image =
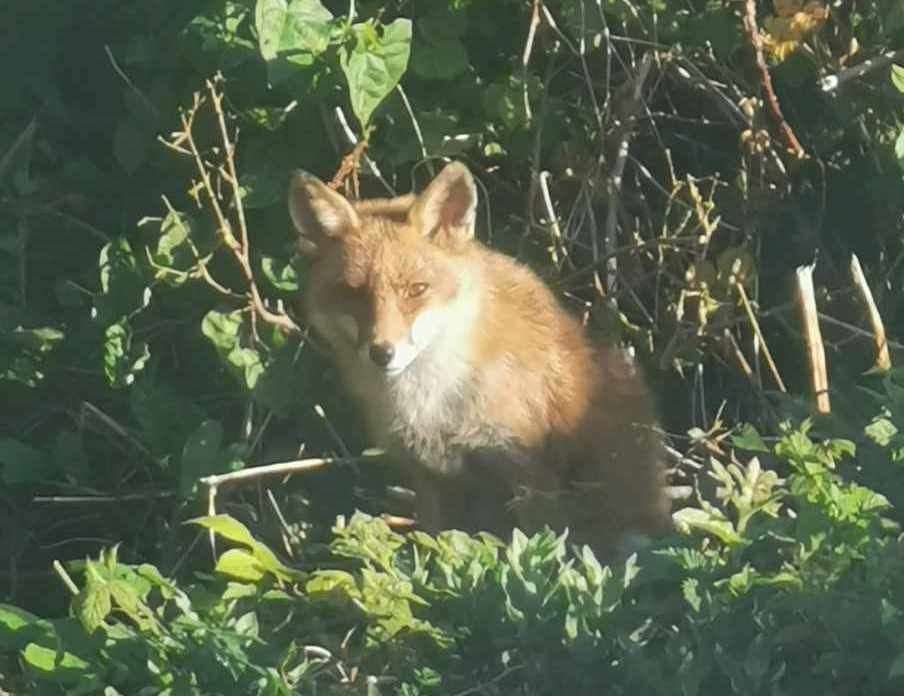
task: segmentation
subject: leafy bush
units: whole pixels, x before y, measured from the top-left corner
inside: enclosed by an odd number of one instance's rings
[[[180,586],[150,565],[121,564],[114,548],[83,564],[70,618],[48,622],[9,606],[0,607],[0,640],[5,648],[18,651],[29,693],[167,693],[235,693],[358,692],[365,684],[369,693],[432,694],[463,692],[549,694],[566,692],[615,694],[894,693],[900,688],[904,665],[901,573],[904,569],[901,543],[882,516],[889,506],[881,495],[842,479],[834,472],[841,459],[855,454],[851,441],[813,441],[806,425],[786,431],[767,453],[755,431],[747,429],[741,442],[774,457],[784,479],[753,456],[743,463],[711,461],[707,474],[717,485],[714,500],[702,498],[675,514],[681,534],[612,566],[602,566],[586,547],[570,553],[566,537],[547,531],[528,538],[516,530],[508,545],[489,535],[395,533],[382,520],[362,514],[337,520],[327,567],[300,570],[286,566],[239,522],[225,514],[194,520],[234,546],[219,556],[214,577],[200,572],[193,583]]]

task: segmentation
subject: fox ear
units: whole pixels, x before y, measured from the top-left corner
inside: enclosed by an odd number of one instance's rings
[[[411,220],[424,235],[436,239],[444,238],[453,241],[464,241],[473,238],[476,217],[477,191],[472,175],[465,165],[460,162],[452,162],[441,171],[418,197],[410,213]]]
[[[327,239],[339,237],[359,224],[358,217],[353,207],[342,195],[331,189],[314,176],[299,170],[292,175],[289,186],[288,197],[288,205],[290,216],[299,235],[298,245],[301,252],[308,255],[315,255]]]

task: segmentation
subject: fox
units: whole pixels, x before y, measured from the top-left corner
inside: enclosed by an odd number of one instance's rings
[[[610,557],[626,544],[639,543],[670,530],[670,501],[666,493],[664,447],[651,394],[637,366],[621,349],[591,342],[582,323],[560,304],[554,293],[532,269],[476,239],[477,187],[465,164],[455,160],[445,165],[420,194],[351,201],[314,176],[299,170],[290,175],[288,206],[300,253],[311,259],[299,302],[303,321],[327,347],[343,386],[361,411],[368,437],[392,457],[415,494],[415,524],[430,533],[452,528],[509,538],[516,527],[529,534],[546,526],[566,534],[572,543],[589,546],[600,559]]]

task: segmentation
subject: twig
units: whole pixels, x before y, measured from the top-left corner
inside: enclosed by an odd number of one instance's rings
[[[277,476],[319,469],[331,464],[338,464],[357,463],[378,458],[382,455],[371,454],[348,458],[344,457],[334,458],[313,458],[252,467],[242,470],[204,477],[198,480],[207,487],[217,487],[221,485],[248,481],[267,476]]]
[[[388,525],[393,528],[402,529],[407,529],[417,527],[417,520],[404,516],[394,515],[387,513],[381,513],[381,519]]]
[[[781,134],[787,148],[798,158],[806,158],[806,153],[790,126],[784,118],[778,99],[774,91],[763,51],[763,40],[758,28],[756,16],[756,0],[745,0],[743,22],[747,37],[754,52],[755,64],[760,76],[760,83],[773,119]]]
[[[341,107],[336,106],[334,111],[337,120],[348,142],[353,148],[359,146],[359,141],[351,127]],[[396,191],[383,176],[375,162],[364,152],[362,156],[363,161],[368,167],[371,173],[384,187],[391,196],[396,196]],[[366,141],[366,138],[361,139]]]
[[[782,379],[763,335],[756,317],[743,286],[740,281],[736,281],[735,286],[738,292],[757,340],[762,348],[764,356],[775,381],[781,392],[786,393],[787,389]]]
[[[0,159],[0,180],[4,179],[15,160],[16,154],[32,140],[37,129],[37,119],[33,116],[31,120]]]
[[[821,321],[837,326],[857,335],[876,340],[876,334],[844,321],[823,313],[819,313],[819,317]],[[904,351],[904,344],[893,340],[886,340],[885,343],[889,348],[899,351]]]
[[[523,668],[524,664],[518,664],[508,667],[488,681],[455,693],[453,696],[470,696],[471,694],[484,693],[488,690],[487,687],[495,684],[514,672]]]
[[[819,81],[821,90],[827,93],[832,92],[847,82],[861,77],[867,73],[887,66],[899,60],[904,58],[904,49],[896,51],[888,51],[878,56],[864,61],[852,67],[841,70],[836,74],[823,77]]]
[[[266,488],[266,493],[268,501],[273,509],[281,527],[281,536],[283,543],[284,549],[289,557],[294,560],[295,556],[289,540],[291,533],[289,526],[270,488]]]
[[[205,193],[216,221],[219,235],[236,260],[248,287],[247,296],[252,313],[252,319],[259,317],[288,334],[301,333],[300,327],[285,313],[274,313],[265,306],[257,286],[251,265],[249,238],[234,157],[234,147],[227,132],[222,104],[222,96],[215,87],[223,78],[218,74],[214,79],[206,81],[212,107],[218,122],[221,139],[225,153],[225,169],[205,161],[200,154],[192,133],[195,119],[200,108],[207,100],[198,93],[194,93],[192,107],[181,116],[182,131],[173,134],[171,141],[160,139],[169,149],[192,158],[201,181],[198,187]],[[240,239],[236,239],[232,226],[222,207],[220,191],[223,178],[228,181],[232,194],[232,200],[236,213]],[[198,274],[223,294],[233,295],[232,291],[215,282],[207,270],[205,261],[199,259]],[[219,174],[216,181],[211,178],[211,170]]]
[[[353,190],[356,196],[358,195],[358,183],[357,172],[359,165],[359,161],[364,154],[368,146],[368,140],[360,140],[349,153],[344,156],[339,168],[328,185],[332,190],[338,190],[346,181],[351,175],[353,186]]]
[[[160,114],[157,108],[154,104],[134,83],[119,65],[116,60],[109,46],[105,44],[104,49],[113,70],[139,99],[148,111],[155,119],[159,119]]]
[[[537,29],[540,23],[539,8],[540,0],[533,0],[531,18],[528,33],[522,55],[522,91],[524,111],[527,124],[532,121],[532,110],[530,104],[528,89],[528,68],[530,59],[533,49]]]
[[[420,126],[406,93],[401,84],[398,84],[396,89],[410,118],[414,132],[420,148],[421,154],[426,164],[431,177],[434,177],[436,173],[429,156]]]
[[[828,377],[825,354],[825,349],[820,330],[813,281],[814,264],[797,267],[795,274],[799,303],[804,330],[804,335],[810,369],[811,385],[818,413],[827,414],[831,412]]]
[[[755,386],[759,387],[756,377],[749,363],[730,329],[726,328],[724,331],[724,335],[732,349],[742,371],[751,383]]]
[[[231,142],[226,127],[224,113],[222,109],[222,95],[216,91],[215,82],[223,79],[219,75],[214,81],[207,79],[207,86],[218,121],[221,137],[225,150],[226,165],[228,170],[228,180],[232,190],[232,199],[236,212],[241,242],[239,247],[231,246],[247,282],[253,310],[265,321],[281,329],[288,334],[301,334],[300,327],[286,314],[279,314],[272,312],[265,306],[258,289],[251,266],[249,237],[242,200],[240,186],[235,166],[234,155],[234,146]],[[208,190],[208,195],[213,201],[215,197],[212,190]],[[189,139],[193,152],[197,151],[191,138]],[[205,176],[205,182],[209,183],[209,178]]]
[[[553,261],[558,268],[560,259],[556,250],[556,246],[562,252],[563,260],[569,260],[567,248],[564,243],[562,234],[557,215],[554,208],[548,185],[548,180],[550,175],[548,171],[541,171],[538,177],[538,183],[548,218],[552,235],[552,244],[551,249]]]
[[[622,187],[623,177],[628,155],[630,141],[633,131],[633,124],[629,121],[640,105],[644,85],[652,65],[652,53],[646,53],[643,57],[634,79],[629,103],[622,108],[623,119],[616,130],[615,158],[606,181],[607,189],[607,212],[604,230],[604,249],[607,254],[616,247],[617,223],[617,216]],[[618,261],[615,255],[608,257],[606,264],[606,292],[611,295],[616,289],[618,270]]]
[[[133,501],[165,499],[175,496],[174,491],[148,491],[150,492],[118,495],[93,495],[75,496],[37,495],[32,498],[32,503],[39,504],[82,504],[115,503]]]
[[[216,502],[217,486],[215,482],[214,484],[208,484],[207,495],[207,513],[209,517],[213,517],[217,515],[216,508]],[[208,538],[214,565],[217,561],[216,542],[216,536],[212,527],[208,529]]]
[[[873,295],[856,254],[852,254],[850,267],[854,283],[867,307],[870,321],[873,331],[873,337],[876,348],[876,355],[875,368],[884,371],[891,369],[891,362],[888,343],[883,321],[875,302]]]
[[[53,567],[55,571],[74,597],[80,594],[79,588],[72,579],[59,560],[53,560]]]
[[[319,404],[315,404],[313,409],[318,417],[322,419],[328,431],[333,439],[336,443],[344,459],[349,460],[353,459],[351,452],[338,431],[327,416],[323,407]]]

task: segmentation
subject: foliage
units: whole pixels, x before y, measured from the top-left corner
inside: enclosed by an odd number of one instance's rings
[[[901,335],[904,187],[903,64],[888,63],[904,42],[902,3],[763,2],[754,4],[775,100],[809,157],[791,157],[755,61],[738,2],[458,0],[412,3],[401,0],[204,0],[143,2],[15,0],[9,6],[0,143],[0,582],[0,689],[33,692],[210,693],[364,690],[374,693],[558,693],[567,689],[629,693],[894,692],[903,671],[898,585],[903,408],[900,371],[863,375],[875,358],[863,307],[843,271],[855,252],[865,267],[889,336]],[[354,454],[368,445],[330,367],[291,322],[306,266],[296,255],[283,200],[287,175],[299,166],[329,180],[349,153],[345,193],[380,196],[419,188],[449,156],[465,160],[481,184],[480,236],[539,270],[595,333],[632,344],[659,391],[664,423],[683,458],[673,480],[699,497],[676,515],[682,534],[609,569],[549,533],[500,544],[490,538],[399,536],[375,516],[400,504],[386,495],[398,472],[381,464],[331,466],[277,485],[219,490],[220,516],[200,519],[208,490],[199,479],[274,460]],[[833,414],[792,429],[808,413],[807,374],[788,276],[813,259],[833,388]],[[65,601],[51,564],[60,559],[80,581],[67,619]],[[230,544],[209,576],[200,546],[210,529]],[[786,393],[761,357],[768,346]],[[729,447],[758,457],[738,462]],[[724,421],[753,424],[727,431]]]
[[[892,693],[900,688],[904,658],[900,541],[883,527],[887,500],[833,473],[842,458],[855,455],[853,444],[843,440],[813,441],[806,425],[787,429],[771,450],[786,479],[753,458],[724,464],[712,459],[707,475],[717,483],[715,496],[678,511],[679,534],[659,547],[603,567],[586,546],[570,554],[566,537],[547,531],[528,538],[516,531],[508,544],[487,535],[470,537],[458,531],[401,536],[380,519],[360,513],[335,523],[329,568],[302,572],[287,567],[240,523],[226,515],[195,520],[235,546],[219,555],[215,576],[202,575],[182,587],[151,566],[119,563],[115,547],[84,563],[70,618],[49,622],[9,606],[0,607],[0,639],[4,648],[19,651],[30,693],[84,693],[235,693],[357,692],[363,682],[372,693],[428,694],[480,689],[493,693],[674,693],[678,683],[681,693]]]

